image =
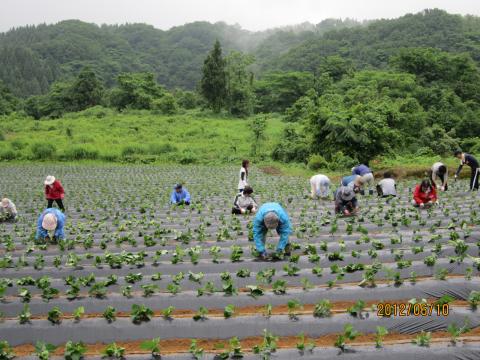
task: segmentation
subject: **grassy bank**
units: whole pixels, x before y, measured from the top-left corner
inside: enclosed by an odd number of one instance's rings
[[[0,118],[0,158],[3,163],[38,162],[79,162],[91,164],[111,163],[200,164],[214,165],[223,164],[237,164],[244,158],[253,158],[255,164],[266,172],[306,177],[322,172],[334,178],[344,175],[349,170],[311,170],[304,164],[295,163],[287,164],[271,161],[270,155],[274,147],[280,140],[285,125],[280,116],[268,115],[266,137],[259,149],[256,157],[252,157],[251,150],[253,138],[249,127],[250,119],[240,119],[196,110],[173,116],[166,116],[144,111],[133,111],[118,113],[109,109],[93,108],[80,113],[69,114],[60,119],[48,120],[34,120],[26,117],[12,116]],[[452,157],[444,159],[438,156],[412,156],[383,157],[372,161],[372,167],[376,170],[391,170],[399,177],[421,177],[434,161],[444,161],[452,170],[459,162]]]

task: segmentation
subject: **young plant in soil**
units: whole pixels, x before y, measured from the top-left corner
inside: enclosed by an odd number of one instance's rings
[[[360,333],[354,329],[352,325],[350,324],[346,324],[344,328],[344,332],[338,336],[334,344],[334,346],[338,348],[343,352],[345,351],[346,347],[346,342],[347,340],[351,341],[355,340],[356,337],[360,335]]]
[[[209,248],[209,253],[212,257],[212,259],[213,263],[218,263],[219,261],[219,260],[221,249],[219,246],[213,246]]]
[[[143,291],[143,296],[145,297],[149,297],[159,290],[159,287],[155,284],[143,284],[145,285],[141,285],[141,287]]]
[[[18,318],[20,324],[26,324],[30,322],[31,314],[28,304],[24,304],[23,310],[20,313]]]
[[[365,308],[365,302],[362,300],[358,300],[355,304],[348,308],[347,307],[347,311],[351,316],[360,318],[362,317],[362,313]]]
[[[233,245],[231,248],[231,252],[230,259],[232,262],[238,262],[242,261],[241,258],[243,254],[244,253],[242,248],[241,247],[237,245]]]
[[[116,310],[115,308],[111,306],[107,306],[103,313],[103,317],[107,320],[108,323],[111,323],[115,321],[116,319]]]
[[[62,320],[63,314],[57,306],[54,306],[48,313],[47,319],[53,324],[60,324]]]
[[[197,321],[201,320],[203,321],[208,319],[208,309],[202,306],[201,305],[199,309],[197,312],[193,317],[193,320]]]
[[[380,326],[378,326],[376,327],[375,338],[375,344],[376,348],[380,348],[383,347],[383,338],[388,334],[388,330],[384,327]]]
[[[299,351],[302,356],[303,356],[305,352],[309,352],[312,353],[315,347],[315,345],[313,341],[310,341],[306,343],[305,336],[303,332],[301,332],[298,337],[299,341],[296,343],[296,347]]]
[[[244,278],[250,277],[251,272],[250,270],[246,268],[241,268],[243,269],[239,269],[236,274],[237,277]]]
[[[37,341],[35,345],[35,353],[39,359],[40,360],[49,360],[51,354],[56,350],[56,346],[53,345],[42,341]]]
[[[264,290],[260,286],[254,285],[248,285],[247,288],[250,292],[249,295],[253,297],[255,299],[263,295],[264,295]]]
[[[195,360],[198,360],[202,358],[204,353],[204,349],[199,347],[196,339],[192,339],[191,342],[191,344],[189,350],[190,353]]]
[[[298,276],[298,274],[300,271],[300,269],[296,266],[292,264],[287,264],[285,265],[284,265],[283,269],[287,274],[287,275],[292,277],[293,276]]]
[[[12,349],[7,341],[0,341],[0,360],[12,360],[15,356],[15,355]]]
[[[85,310],[83,306],[80,306],[74,310],[73,315],[74,319],[76,322],[80,321],[84,314],[85,314]]]
[[[266,284],[270,284],[272,281],[274,274],[275,276],[276,270],[273,268],[267,268],[258,272],[256,277],[257,281]]]
[[[476,290],[470,292],[468,299],[468,302],[470,306],[475,311],[480,303],[480,291],[474,291]]]
[[[262,343],[259,345],[255,345],[252,350],[254,354],[259,354],[261,355],[263,359],[269,359],[271,355],[272,354],[276,351],[277,347],[278,337],[275,336],[271,333],[264,329],[264,335]]]
[[[429,347],[431,339],[431,332],[429,332],[421,331],[421,333],[417,335],[415,339],[411,341],[413,342],[412,343],[422,347]]]
[[[265,304],[264,309],[264,315],[266,318],[270,318],[272,314],[272,305],[270,304]]]
[[[144,305],[141,305],[133,304],[131,310],[131,318],[133,323],[138,324],[150,321],[154,314],[154,312],[149,308]]]
[[[274,294],[278,295],[282,295],[286,293],[286,287],[287,283],[285,280],[279,279],[272,284],[272,289]]]
[[[234,314],[235,312],[235,308],[233,304],[228,304],[224,309],[224,316],[227,320],[227,318],[231,318]]]
[[[68,341],[65,346],[64,352],[64,356],[65,360],[81,360],[86,352],[87,349],[85,345],[81,342],[76,342]]]
[[[143,350],[148,351],[150,352],[153,359],[159,359],[161,358],[160,339],[161,338],[153,338],[155,339],[145,341],[140,344],[140,348]]]
[[[175,309],[175,307],[173,306],[168,306],[167,308],[162,311],[162,315],[166,320],[170,320],[172,319],[172,315]]]
[[[464,334],[470,331],[469,325],[468,318],[464,320],[466,321],[462,327],[459,327],[456,323],[452,323],[448,325],[447,330],[449,333],[451,337],[451,343],[455,346],[457,342],[460,335]]]
[[[325,317],[329,317],[331,314],[331,310],[332,306],[330,301],[326,299],[323,299],[315,305],[315,307],[313,312],[313,316],[322,318]]]
[[[102,351],[103,357],[103,358],[108,357],[106,358],[120,359],[124,359],[125,349],[126,348],[120,347],[114,342],[110,344]]]
[[[294,299],[287,301],[288,312],[289,318],[292,320],[298,320],[298,312],[303,309],[303,307],[299,301],[300,300]]]

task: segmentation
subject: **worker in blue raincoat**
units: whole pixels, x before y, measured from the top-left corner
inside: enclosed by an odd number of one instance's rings
[[[53,233],[53,242],[64,238],[64,227],[66,218],[65,214],[61,211],[55,208],[48,208],[42,212],[38,219],[37,224],[37,230],[35,238],[37,240],[41,239],[43,240],[50,241],[51,236],[50,236],[49,232]]]
[[[170,201],[172,204],[181,205],[190,205],[190,195],[187,189],[183,188],[182,184],[176,184],[172,192],[170,197]]]
[[[284,253],[288,256],[290,252],[289,237],[292,231],[290,220],[286,212],[279,203],[264,203],[259,209],[255,217],[253,224],[253,233],[255,245],[260,257],[263,259],[267,259],[267,254],[265,246],[265,243],[267,231],[275,229],[280,236],[280,239],[277,246],[277,253]]]

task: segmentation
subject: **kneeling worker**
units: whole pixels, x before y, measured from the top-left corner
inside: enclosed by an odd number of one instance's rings
[[[280,204],[276,203],[264,203],[259,209],[254,219],[253,226],[253,233],[255,245],[261,259],[267,259],[267,254],[265,246],[266,237],[268,230],[272,230],[275,229],[280,236],[280,238],[276,249],[277,253],[284,253],[290,256],[289,236],[292,232],[291,224],[287,214]]]
[[[232,214],[256,213],[258,206],[252,196],[254,190],[248,185],[246,185],[243,190],[243,192],[241,192],[236,196],[234,201],[234,205],[232,209]]]
[[[358,202],[356,198],[356,193],[360,191],[360,187],[352,187],[351,185],[345,186],[341,185],[337,190],[335,194],[335,211],[337,214],[341,214],[345,216],[355,215],[358,211]]]
[[[379,197],[388,198],[397,196],[396,189],[396,185],[395,181],[392,177],[392,176],[389,172],[385,172],[384,175],[384,179],[381,180],[377,185],[376,190],[377,188],[377,193]]]
[[[183,188],[182,184],[175,184],[174,189],[171,194],[170,199],[171,204],[180,205],[190,205],[190,195],[187,189]]]

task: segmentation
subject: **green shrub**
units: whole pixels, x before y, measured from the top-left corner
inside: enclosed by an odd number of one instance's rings
[[[87,160],[85,159],[93,160],[98,159],[99,155],[98,151],[93,149],[89,149],[79,146],[71,148],[70,148],[66,150],[62,157],[63,159],[68,160]]]
[[[312,154],[314,155],[311,155],[308,161],[308,165],[309,169],[314,170],[324,169],[328,168],[328,163],[323,156],[316,154]]]
[[[121,153],[122,157],[126,157],[134,155],[144,154],[146,153],[146,149],[142,147],[133,145],[128,145],[123,148]]]
[[[161,155],[169,153],[175,152],[178,150],[176,146],[169,144],[171,143],[160,144],[154,143],[148,145],[148,154],[155,155]]]
[[[358,163],[357,160],[347,155],[344,155],[344,153],[340,151],[339,151],[334,154],[331,157],[329,164],[329,170],[349,169],[354,166]]]
[[[14,150],[21,150],[25,148],[26,146],[27,145],[23,142],[17,139],[11,142],[10,145]]]
[[[38,160],[51,159],[55,156],[56,152],[56,148],[53,144],[47,143],[35,143],[31,145],[31,151],[34,159]]]
[[[6,160],[6,161],[18,159],[20,157],[18,153],[10,149],[8,149],[0,152],[0,160]]]
[[[193,164],[197,163],[198,159],[198,157],[192,152],[188,150],[185,150],[179,155],[178,160],[179,163],[184,165],[189,164]]]
[[[160,99],[156,100],[153,101],[153,108],[154,110],[158,110],[161,114],[168,115],[172,115],[177,113],[178,111],[178,105],[175,99],[172,94],[168,93],[165,93]]]

